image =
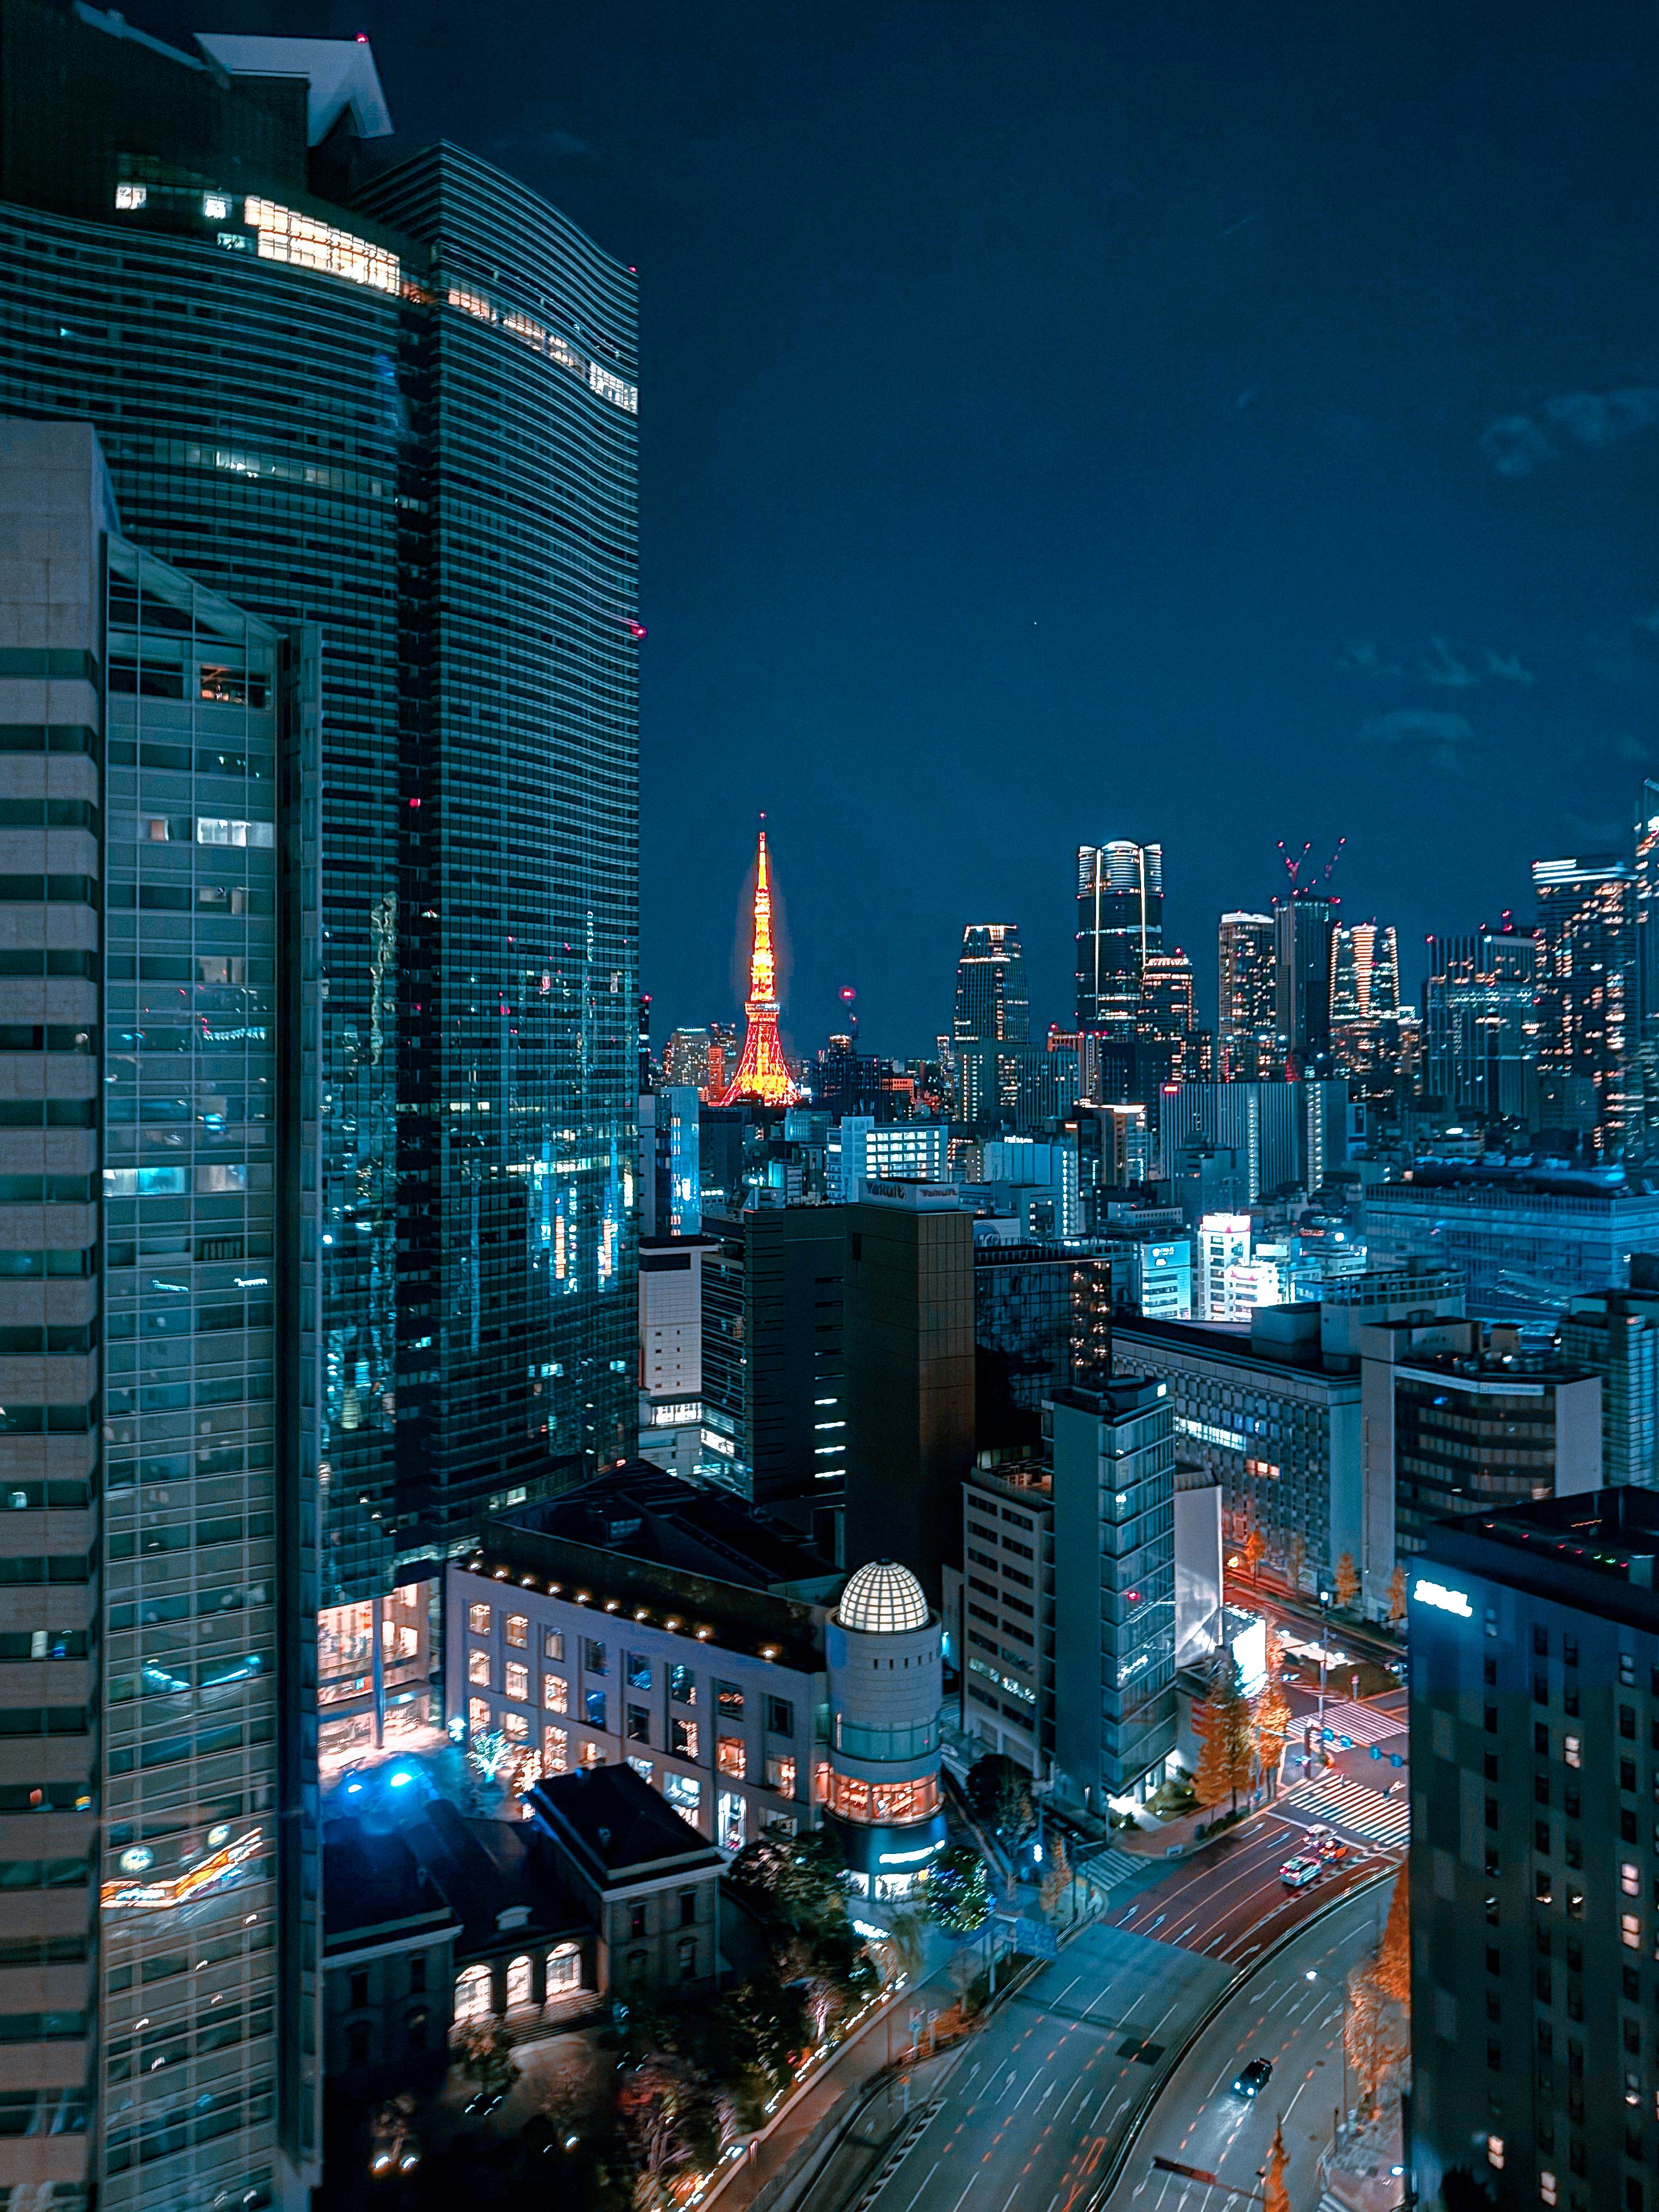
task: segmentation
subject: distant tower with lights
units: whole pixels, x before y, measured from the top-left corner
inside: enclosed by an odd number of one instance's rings
[[[775,1105],[793,1104],[799,1094],[789,1074],[779,1038],[775,957],[773,945],[769,855],[764,827],[758,836],[757,878],[754,896],[750,992],[745,1002],[746,1031],[742,1053],[732,1080],[718,1102],[722,1105],[751,1103]]]

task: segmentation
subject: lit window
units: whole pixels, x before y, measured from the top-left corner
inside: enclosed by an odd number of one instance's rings
[[[549,1998],[580,1987],[580,1960],[579,1946],[572,1942],[557,1946],[548,1954],[546,1963],[546,1984]]]
[[[471,1633],[486,1636],[490,1632],[492,1622],[492,1609],[487,1603],[474,1603],[470,1605],[468,1610],[468,1626]]]
[[[147,203],[148,196],[147,187],[141,184],[125,182],[116,185],[114,204],[117,210],[131,211],[143,208]]]
[[[507,1972],[507,2002],[509,2007],[529,2004],[532,2000],[532,1965],[530,1957],[522,1954],[510,1960]]]
[[[1558,2185],[1555,2173],[1548,2170],[1540,2170],[1539,2179],[1539,2189],[1540,2199],[1546,2206],[1555,2206],[1558,2202]]]
[[[488,1652],[481,1649],[469,1649],[467,1664],[467,1676],[470,1683],[488,1687],[490,1680],[490,1659]]]
[[[468,1728],[470,1735],[473,1736],[489,1732],[491,1725],[490,1708],[485,1700],[473,1697],[468,1700]]]
[[[1634,1949],[1640,1948],[1640,1916],[1631,1913],[1620,1914],[1620,1924],[1621,1942],[1624,1947]]]
[[[196,824],[197,842],[202,845],[251,848],[272,848],[274,845],[274,824],[269,822],[256,822],[222,817],[198,817]]]
[[[529,1695],[529,1675],[527,1667],[521,1662],[508,1662],[505,1669],[505,1693],[508,1698],[519,1702],[527,1702]]]
[[[793,1798],[795,1793],[797,1769],[793,1756],[769,1756],[767,1760],[766,1771],[767,1784],[769,1788],[787,1797]]]
[[[562,1662],[565,1656],[563,1632],[549,1630],[544,1632],[544,1657],[550,1660]]]
[[[1563,1755],[1565,1763],[1569,1767],[1578,1768],[1582,1765],[1581,1740],[1576,1735],[1564,1736]]]
[[[202,211],[204,219],[216,222],[228,220],[231,213],[231,200],[228,195],[216,192],[207,192],[203,195]]]
[[[740,1737],[729,1735],[720,1735],[717,1739],[716,1763],[719,1772],[734,1778],[743,1778],[745,1773],[746,1758],[744,1740]]]
[[[1486,2141],[1486,2154],[1489,2164],[1496,2170],[1502,2171],[1504,2166],[1504,2144],[1503,2137],[1494,2135],[1488,2135]]]
[[[698,1759],[698,1727],[696,1722],[673,1717],[670,1721],[671,1738],[670,1749],[677,1756],[695,1761]]]
[[[528,1621],[525,1616],[507,1615],[504,1624],[505,1642],[514,1648],[526,1649],[528,1645]]]
[[[553,1727],[545,1727],[543,1731],[543,1751],[542,1771],[544,1775],[562,1773],[568,1770],[568,1733],[565,1729]]]
[[[584,1767],[593,1767],[605,1763],[604,1747],[592,1741],[582,1742],[579,1753],[579,1765]]]
[[[1641,1886],[1640,1870],[1637,1864],[1626,1861],[1620,1864],[1620,1887],[1625,1894],[1634,1897],[1640,1894]]]
[[[508,1741],[519,1744],[527,1743],[530,1737],[530,1724],[526,1716],[516,1713],[507,1713],[502,1717],[502,1731]]]
[[[746,1802],[740,1792],[721,1791],[719,1796],[717,1838],[722,1849],[733,1852],[741,1850],[746,1840],[747,1813]]]
[[[258,258],[319,270],[393,294],[400,289],[399,257],[361,238],[265,199],[249,196],[244,202],[244,221],[256,233]]]
[[[605,1692],[590,1690],[585,1693],[584,1706],[585,1717],[589,1727],[604,1730],[606,1727],[606,1700]]]
[[[568,1685],[566,1678],[548,1673],[543,1679],[543,1704],[545,1710],[560,1713],[568,1712]]]
[[[702,1787],[700,1779],[665,1771],[661,1784],[662,1794],[669,1803],[685,1819],[695,1826],[701,1826]]]
[[[486,1966],[477,1965],[465,1968],[455,1983],[454,2011],[456,2019],[462,2021],[487,2019],[492,2011],[489,1970]]]

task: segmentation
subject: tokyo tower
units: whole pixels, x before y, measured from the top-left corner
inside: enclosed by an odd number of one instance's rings
[[[759,832],[757,880],[754,897],[750,991],[745,1001],[746,1030],[741,1055],[732,1081],[716,1103],[723,1106],[748,1102],[783,1106],[795,1103],[800,1094],[789,1077],[779,1036],[775,959],[773,947],[769,857],[764,828]]]

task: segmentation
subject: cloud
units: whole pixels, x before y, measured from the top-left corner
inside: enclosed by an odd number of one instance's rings
[[[1613,740],[1613,750],[1616,757],[1623,762],[1645,764],[1653,759],[1651,749],[1645,742],[1630,732],[1619,734]]]
[[[1450,777],[1465,774],[1468,755],[1477,743],[1475,732],[1465,717],[1445,711],[1401,707],[1371,719],[1359,731],[1362,741],[1416,751],[1425,764]]]
[[[1348,641],[1339,658],[1339,665],[1348,666],[1364,675],[1384,677],[1398,676],[1401,672],[1398,665],[1386,659],[1376,642],[1366,640]]]
[[[1659,387],[1621,387],[1607,393],[1580,392],[1558,395],[1545,401],[1539,410],[1545,422],[1526,413],[1497,417],[1480,434],[1480,447],[1498,475],[1523,477],[1560,456],[1566,442],[1600,451],[1659,423]]]
[[[513,155],[519,158],[581,159],[592,152],[592,143],[560,125],[553,125],[496,137],[493,142],[493,150]]]
[[[1445,688],[1460,689],[1471,688],[1480,680],[1455,655],[1443,637],[1436,636],[1431,639],[1433,656],[1419,663],[1419,673],[1429,683]]]
[[[1487,671],[1492,677],[1528,687],[1534,685],[1538,679],[1514,654],[1503,654],[1488,647],[1485,655]]]

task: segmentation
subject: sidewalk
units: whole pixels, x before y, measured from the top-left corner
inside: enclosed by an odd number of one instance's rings
[[[815,2148],[828,2142],[836,2126],[856,2108],[858,2099],[908,2045],[909,2010],[917,2005],[944,2012],[955,2002],[957,1992],[942,1965],[920,1983],[905,1988],[886,2003],[807,2085],[794,2092],[763,2131],[752,2139],[749,2155],[740,2163],[732,2161],[698,2201],[700,2208],[719,2203],[721,2212],[749,2212],[763,2199],[769,2204],[785,2191],[771,2185],[805,2179],[805,2163]],[[932,2071],[946,2068],[961,2045],[933,2060],[920,2062]],[[912,2110],[928,2094],[912,2081]]]

